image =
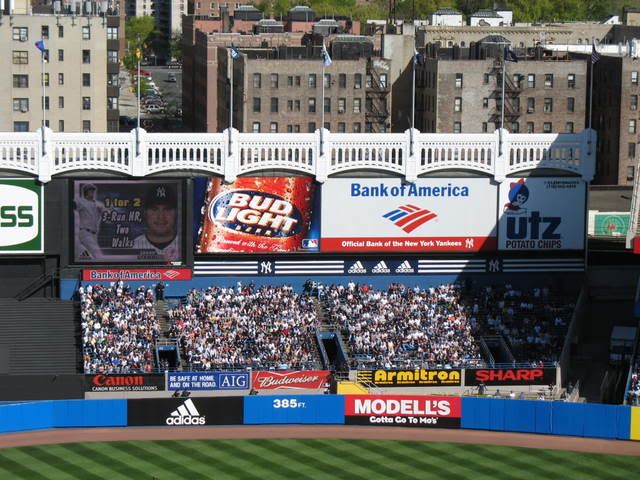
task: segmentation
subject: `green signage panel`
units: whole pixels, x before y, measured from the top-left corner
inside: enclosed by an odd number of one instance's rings
[[[629,227],[630,215],[627,213],[597,213],[594,217],[594,236],[625,236]]]
[[[0,179],[0,254],[20,254],[43,253],[44,249],[43,232],[43,186],[33,179],[11,178]]]

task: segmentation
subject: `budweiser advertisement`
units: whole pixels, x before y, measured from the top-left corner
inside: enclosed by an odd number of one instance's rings
[[[444,178],[418,179],[415,183],[407,184],[398,179],[328,179],[322,187],[321,252],[372,252],[389,251],[400,252],[455,251],[464,252],[491,251],[496,249],[497,243],[496,207],[497,187],[489,178]]]
[[[304,371],[264,371],[254,372],[252,378],[252,388],[259,390],[270,389],[319,389],[324,387],[330,380],[330,372],[326,370],[308,370]]]
[[[460,397],[429,396],[416,395],[412,396],[354,395],[346,395],[345,400],[345,423],[353,425],[369,425],[392,426],[449,428],[460,428],[461,410],[462,410]]]
[[[202,254],[225,252],[244,253],[311,252],[319,252],[319,192],[312,177],[241,177],[231,184],[226,184],[219,178],[208,179],[205,184],[201,178],[194,183],[194,219],[200,219],[193,237],[197,239],[196,252]]]
[[[90,392],[113,392],[136,391],[158,391],[165,390],[165,380],[164,375],[136,374],[95,374],[91,375],[85,375],[84,380],[85,391]]]
[[[101,268],[97,269],[83,269],[83,281],[167,281],[188,280],[192,280],[192,270],[189,268],[163,268],[133,269]]]
[[[546,368],[526,368],[518,369],[514,368],[496,369],[465,369],[465,385],[470,386],[476,386],[482,383],[488,386],[516,386],[539,385],[550,385],[556,383],[556,369],[552,367]]]

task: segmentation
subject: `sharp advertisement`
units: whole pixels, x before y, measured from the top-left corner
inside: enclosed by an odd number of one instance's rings
[[[74,259],[76,263],[113,263],[182,264],[182,234],[183,230],[182,203],[182,182],[175,180],[74,180],[73,186],[74,234]]]
[[[40,253],[44,252],[43,217],[43,186],[32,179],[5,178],[0,180],[0,254],[23,254]]]
[[[404,183],[399,179],[328,179],[322,189],[321,248],[322,252],[463,252],[492,251],[496,249],[497,185],[487,178],[449,178],[419,179],[414,183]]]
[[[319,192],[312,177],[241,177],[231,184],[224,184],[220,178],[205,179],[199,178],[194,181],[194,238],[196,242],[196,253],[202,254],[217,253],[270,253],[293,252],[319,252]]]
[[[585,182],[578,178],[556,177],[552,178],[534,178],[508,179],[500,185],[500,205],[499,234],[501,250],[580,250],[584,248],[585,230],[585,210],[586,188]]]

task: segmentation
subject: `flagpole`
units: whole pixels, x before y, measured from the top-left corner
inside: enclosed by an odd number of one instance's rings
[[[41,127],[42,145],[42,149],[43,153],[45,152],[46,140],[45,132],[46,118],[46,112],[45,105],[46,93],[45,70],[45,55],[44,42],[43,44],[43,49],[41,52],[41,64],[42,73],[41,71],[42,95],[42,123]]]
[[[139,137],[140,123],[140,119],[141,111],[140,113],[141,93],[141,85],[140,81],[141,67],[141,63],[140,59],[141,53],[138,47],[136,51],[137,63],[137,112],[136,143],[136,156],[140,156],[140,142]]]
[[[321,80],[322,84],[321,105],[321,115],[320,138],[320,156],[322,157],[324,153],[323,135],[324,125],[324,112],[325,90],[325,64],[326,62],[324,56],[325,48],[324,38],[323,43],[322,50],[323,54],[322,65],[322,76]]]
[[[415,74],[417,58],[417,52],[414,46],[414,54],[412,60],[412,94],[411,96],[412,102],[410,134],[410,156],[413,156],[413,131],[415,123]]]
[[[503,47],[502,69],[501,90],[501,117],[499,137],[499,156],[502,156],[503,138],[504,121],[505,103],[505,87],[506,65],[506,53],[505,49],[508,47]]]
[[[229,154],[231,154],[232,144],[233,115],[233,88],[234,90],[233,80],[234,60],[232,56],[231,62],[230,75],[230,104],[229,119],[228,144]]]
[[[592,119],[592,111],[593,89],[593,84],[594,68],[595,64],[593,54],[595,50],[595,46],[592,42],[592,55],[590,59],[590,74],[589,97],[589,106],[588,127],[589,131],[588,140],[588,154],[592,154],[592,141],[591,137]]]

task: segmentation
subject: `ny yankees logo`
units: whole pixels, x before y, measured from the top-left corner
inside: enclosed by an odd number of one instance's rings
[[[271,274],[272,272],[272,262],[267,261],[264,261],[260,262],[260,273],[263,274]]]
[[[166,192],[165,187],[158,187],[156,190],[156,196],[159,198],[166,198]]]

